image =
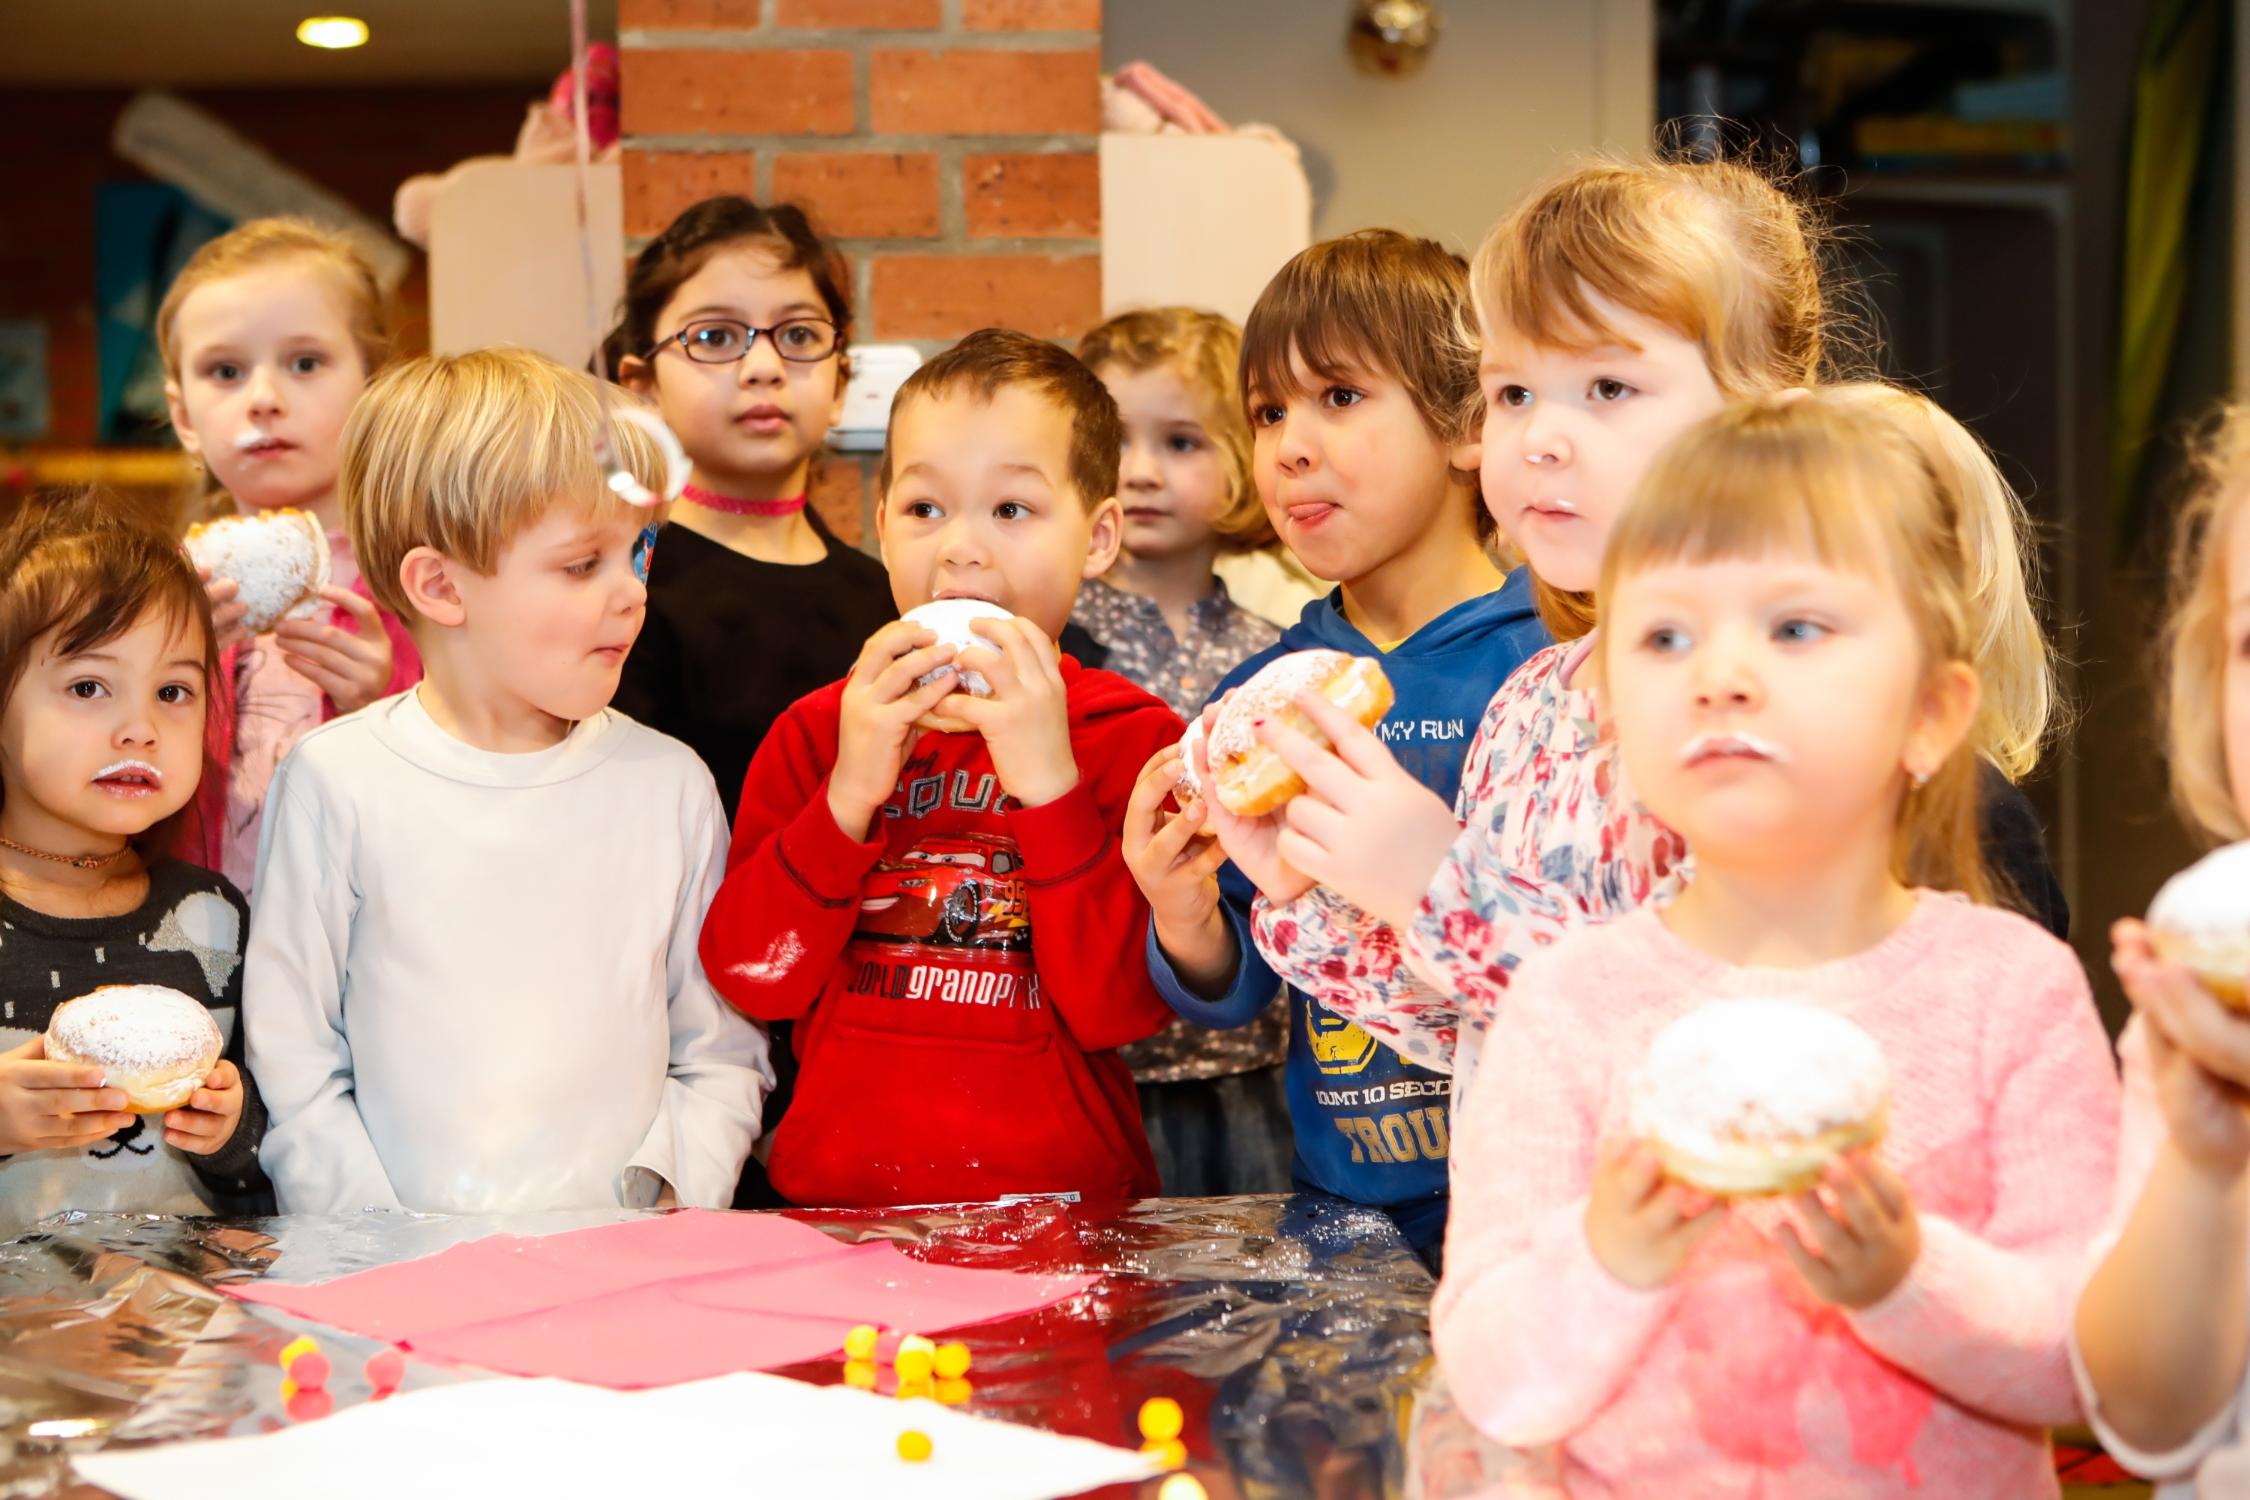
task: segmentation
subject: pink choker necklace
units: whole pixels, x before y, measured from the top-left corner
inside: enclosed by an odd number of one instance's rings
[[[691,483],[682,488],[681,498],[703,507],[728,514],[756,516],[782,516],[795,514],[803,509],[808,501],[806,493],[783,499],[761,500],[744,499],[723,495]]]

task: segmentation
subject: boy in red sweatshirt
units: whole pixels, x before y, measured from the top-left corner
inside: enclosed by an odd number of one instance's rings
[[[1157,1182],[1130,1075],[1113,1050],[1156,1033],[1170,1017],[1140,961],[1148,908],[1122,861],[1117,831],[1139,768],[1183,726],[1162,702],[1110,672],[1084,668],[1055,647],[1081,583],[1111,565],[1123,531],[1116,486],[1121,420],[1103,383],[1065,350],[1021,334],[985,329],[924,365],[902,386],[891,411],[876,529],[895,600],[902,612],[939,598],[983,598],[1012,612],[975,627],[996,649],[954,648],[905,620],[876,632],[847,678],[796,702],[769,731],[745,779],[725,880],[701,931],[704,969],[722,996],[756,1021],[796,1021],[797,1096],[772,1138],[766,1169],[782,1197],[803,1205],[889,1205],[1071,1191],[1101,1198],[1153,1194]],[[989,697],[958,690],[959,677],[984,677]]]

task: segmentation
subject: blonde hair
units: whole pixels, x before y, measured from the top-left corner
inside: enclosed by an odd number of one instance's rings
[[[590,516],[630,505],[612,494],[595,450],[600,417],[595,377],[524,349],[498,347],[451,356],[425,355],[394,366],[370,385],[348,419],[341,437],[339,490],[355,554],[375,602],[406,620],[415,616],[399,578],[401,563],[412,549],[426,545],[482,574],[492,573],[505,546],[557,503],[573,504]],[[664,459],[654,440],[631,423],[613,426],[618,457],[648,490],[663,490]],[[612,387],[605,396],[615,406],[646,406],[636,398]]]
[[[1567,168],[1536,189],[1489,233],[1470,264],[1469,292],[1480,330],[1505,330],[1535,346],[1585,352],[1617,340],[1595,298],[1656,323],[1699,345],[1717,389],[1730,399],[1814,384],[1825,372],[1831,311],[1824,291],[1820,251],[1823,228],[1777,181],[1744,162],[1602,159]],[[1540,614],[1558,640],[1582,637],[1595,625],[1594,598],[1561,590],[1534,578]]]
[[[2177,521],[2173,551],[2171,602],[2162,638],[2165,667],[2161,677],[2168,734],[2169,771],[2174,801],[2190,823],[2218,841],[2250,837],[2250,820],[2230,792],[2225,738],[2223,681],[2228,665],[2226,552],[2237,528],[2250,524],[2250,406],[2223,408],[2206,428],[2195,454],[2196,481]]]
[[[1928,397],[1884,382],[1868,381],[1835,385],[1826,391],[1841,408],[1866,410],[1900,426],[1957,499],[1974,665],[1984,690],[1971,743],[2013,782],[2035,770],[2059,712],[2060,696],[2053,654],[2039,618],[2035,542],[2028,513],[1987,447],[1963,425]]]
[[[249,221],[198,248],[171,283],[159,307],[155,328],[161,360],[168,380],[179,381],[181,353],[176,334],[179,311],[192,291],[211,282],[230,279],[279,262],[297,259],[313,260],[331,273],[345,299],[347,322],[365,374],[371,378],[390,358],[395,343],[386,298],[375,270],[347,234],[298,217],[277,217]]]
[[[1621,579],[1655,564],[1754,557],[1777,548],[1806,548],[1830,567],[1873,568],[1883,559],[1922,641],[1926,668],[1960,662],[1975,670],[1979,623],[1964,501],[1944,463],[1934,462],[1924,441],[1855,392],[1828,391],[1760,397],[1737,403],[1682,434],[1659,455],[1611,532],[1600,578],[1601,595],[1608,598]],[[1894,872],[1908,885],[1960,891],[1991,905],[2007,895],[2003,880],[1987,868],[1980,842],[1978,746],[1970,735],[1902,806],[1894,847]]]
[[[1252,479],[1253,441],[1236,381],[1242,345],[1241,329],[1219,314],[1183,306],[1137,309],[1112,318],[1087,333],[1078,344],[1077,357],[1098,375],[1108,365],[1134,374],[1161,367],[1172,372],[1188,387],[1203,413],[1205,426],[1225,464],[1228,478],[1228,499],[1211,527],[1223,544],[1245,550],[1265,545],[1275,538]]]

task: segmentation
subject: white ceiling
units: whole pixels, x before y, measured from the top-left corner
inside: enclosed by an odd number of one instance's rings
[[[0,0],[0,84],[134,86],[154,85],[318,87],[324,84],[433,83],[547,78],[560,71],[568,56],[569,0],[173,0]],[[370,41],[360,48],[330,53],[295,41],[297,21],[314,14],[354,14],[369,23]],[[616,35],[616,0],[588,0],[589,35],[596,40]]]

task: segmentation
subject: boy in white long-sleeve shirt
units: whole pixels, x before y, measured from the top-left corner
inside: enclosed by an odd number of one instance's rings
[[[764,1034],[715,997],[696,958],[698,927],[722,876],[728,830],[711,776],[691,750],[606,708],[643,617],[652,516],[611,496],[594,444],[600,418],[590,377],[524,351],[492,350],[400,364],[370,386],[343,431],[341,489],[354,546],[377,602],[409,623],[426,668],[422,685],[306,734],[275,776],[265,812],[244,988],[250,1062],[271,1112],[262,1158],[285,1212],[336,1212],[372,1207],[458,1212],[728,1204],[772,1081]],[[619,456],[653,489],[662,463],[642,433],[619,424]]]

